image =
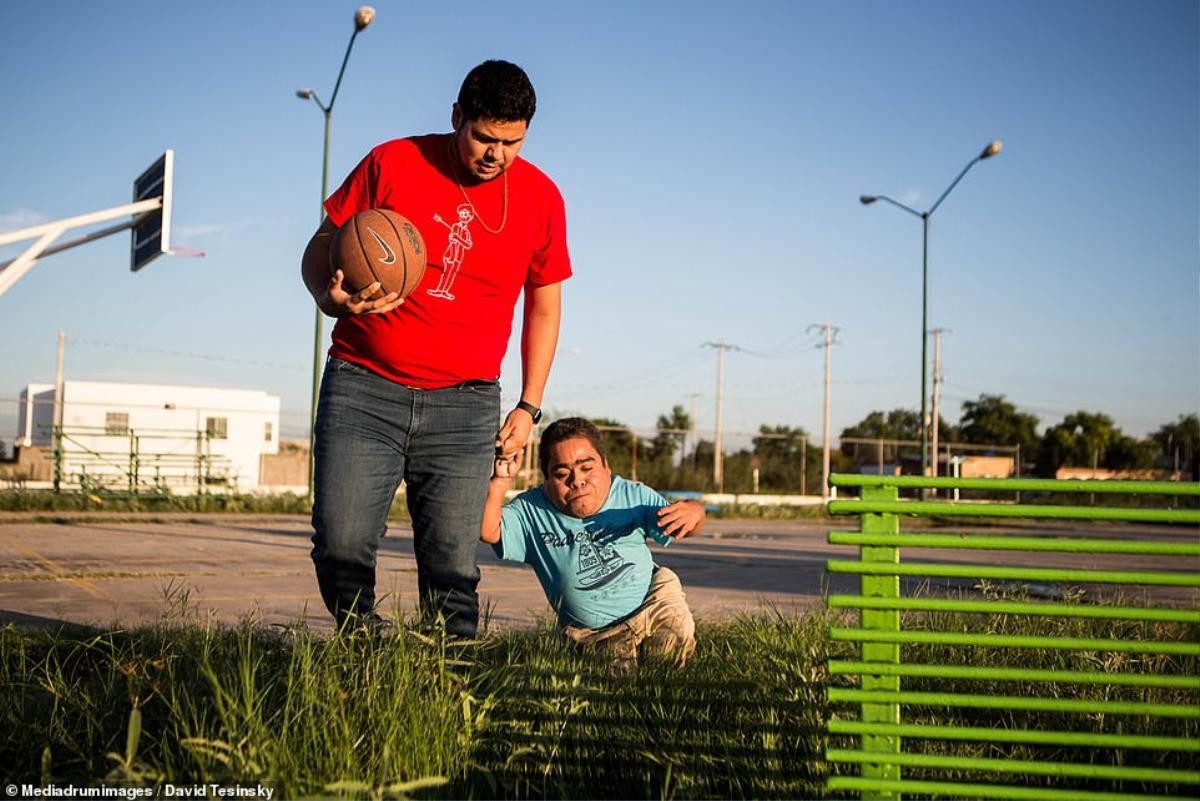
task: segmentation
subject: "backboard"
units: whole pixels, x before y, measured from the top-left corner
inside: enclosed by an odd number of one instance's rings
[[[136,202],[162,196],[162,207],[147,213],[132,230],[131,245],[131,271],[137,271],[161,254],[170,252],[170,232],[172,201],[173,150],[169,149],[133,182],[133,201]]]

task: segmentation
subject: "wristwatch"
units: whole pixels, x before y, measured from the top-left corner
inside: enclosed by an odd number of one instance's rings
[[[542,415],[542,410],[538,407],[522,400],[517,403],[516,408],[524,410],[531,415],[533,424],[536,424],[540,422]]]

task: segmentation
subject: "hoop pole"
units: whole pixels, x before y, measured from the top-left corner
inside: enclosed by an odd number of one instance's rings
[[[140,221],[141,215],[154,211],[162,207],[163,200],[161,196],[104,210],[0,234],[0,245],[36,238],[34,242],[18,257],[0,266],[0,296],[35,266],[39,257],[64,250],[132,227]],[[128,215],[140,215],[133,220],[68,242],[54,248],[49,247],[51,243],[69,229],[106,221]]]

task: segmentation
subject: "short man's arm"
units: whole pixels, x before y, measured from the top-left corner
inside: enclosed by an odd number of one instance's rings
[[[682,500],[657,509],[658,524],[663,534],[677,540],[681,539],[701,531],[706,520],[706,513],[703,505],[695,500]]]
[[[518,468],[516,458],[508,459],[497,457],[494,463],[494,474],[489,482],[481,526],[480,537],[481,541],[493,545],[499,542],[501,537],[501,518],[503,501],[506,493],[511,486],[513,477]]]
[[[561,283],[542,285],[526,284],[522,336],[523,382],[521,400],[537,407],[541,406],[544,391],[557,343],[561,311]],[[496,445],[504,455],[509,456],[520,451],[529,439],[533,423],[531,415],[527,411],[517,408],[509,413],[498,435]]]
[[[336,227],[327,217],[311,238],[302,257],[302,278],[307,289],[322,312],[331,317],[340,317],[357,314],[388,312],[403,303],[397,292],[372,298],[379,293],[380,286],[377,282],[352,295],[343,289],[343,274],[340,269],[330,276],[330,248]]]

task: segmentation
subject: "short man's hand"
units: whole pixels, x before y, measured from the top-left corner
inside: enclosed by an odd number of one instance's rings
[[[497,436],[496,445],[498,455],[509,457],[520,452],[527,443],[531,433],[533,424],[532,416],[525,410],[518,408],[509,412]]]
[[[363,314],[380,314],[390,311],[405,302],[396,292],[383,294],[380,283],[374,282],[359,292],[350,294],[344,286],[344,273],[338,269],[331,278],[326,291],[318,303],[320,309],[330,317],[340,317]]]
[[[493,479],[510,480],[515,477],[519,470],[519,455],[515,454],[510,457],[497,456],[494,461]]]
[[[706,519],[706,515],[703,505],[695,501],[689,500],[682,500],[658,509],[657,514],[659,527],[665,535],[677,540],[682,539],[701,530]]]

